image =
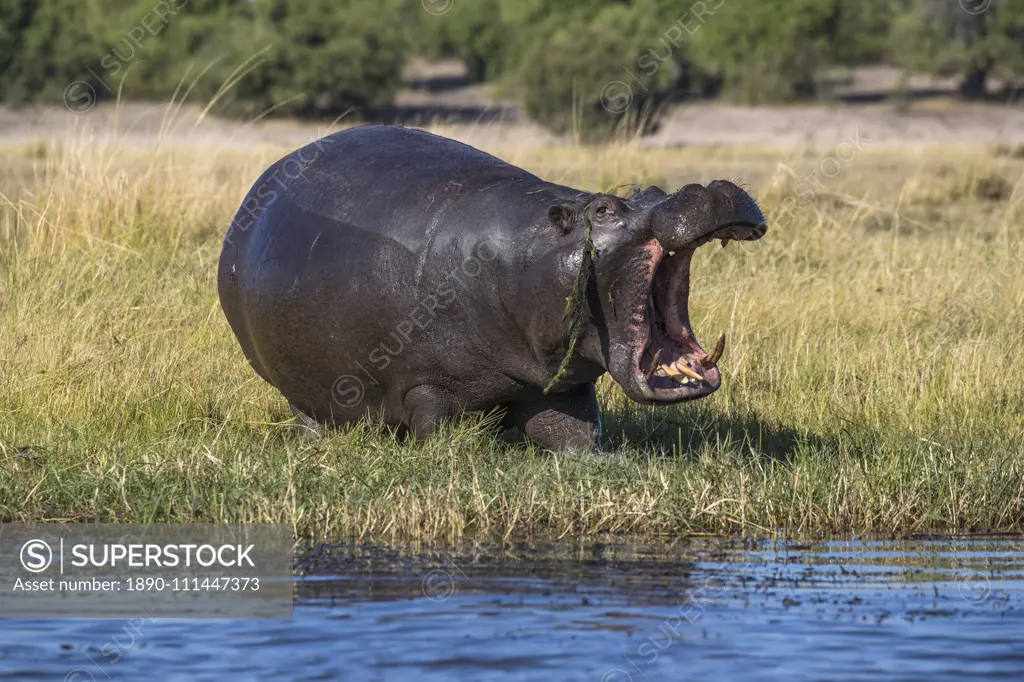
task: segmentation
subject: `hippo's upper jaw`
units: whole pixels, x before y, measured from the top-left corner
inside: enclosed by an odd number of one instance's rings
[[[724,245],[733,240],[757,240],[767,231],[764,218],[753,199],[737,186],[723,181],[714,181],[707,186],[689,185],[651,209],[651,223],[655,238],[642,246],[649,256],[646,284],[630,292],[633,322],[627,332],[624,352],[612,361],[611,373],[629,397],[641,403],[672,403],[696,399],[714,392],[722,384],[718,364],[724,349],[725,337],[721,336],[708,353],[697,340],[690,325],[688,310],[691,259],[696,248],[715,239]]]

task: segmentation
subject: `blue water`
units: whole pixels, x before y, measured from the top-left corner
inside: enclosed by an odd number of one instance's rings
[[[1024,537],[991,535],[907,539],[895,541],[763,542],[693,539],[656,547],[617,542],[420,551],[338,545],[318,548],[301,559],[294,617],[287,620],[118,621],[114,620],[0,620],[0,680],[140,680],[589,680],[611,682],[693,679],[882,680],[1024,679]]]

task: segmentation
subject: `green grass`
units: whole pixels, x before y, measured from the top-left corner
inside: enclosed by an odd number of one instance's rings
[[[215,271],[220,245],[235,208],[260,171],[283,151],[215,152],[166,148],[136,152],[98,143],[0,150],[0,520],[292,522],[301,535],[339,534],[367,539],[451,540],[470,534],[500,538],[535,533],[560,535],[623,532],[648,536],[692,532],[900,532],[1021,528],[1024,502],[1024,162],[978,150],[889,151],[865,149],[809,195],[802,179],[831,153],[827,150],[643,149],[627,146],[520,153],[506,157],[552,180],[594,190],[637,182],[681,183],[720,177],[744,179],[769,214],[790,196],[802,196],[791,216],[774,220],[764,241],[698,251],[691,310],[696,331],[704,341],[728,333],[722,390],[695,404],[655,409],[632,404],[606,379],[600,386],[607,436],[621,461],[573,457],[497,442],[486,420],[472,420],[423,444],[397,443],[386,433],[365,424],[309,444],[301,439],[282,398],[250,370],[216,302]]]

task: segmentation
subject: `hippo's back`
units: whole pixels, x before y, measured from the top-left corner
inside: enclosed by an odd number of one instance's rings
[[[279,188],[282,180],[290,211],[296,209],[363,229],[380,230],[415,251],[424,239],[422,214],[434,210],[451,197],[467,198],[496,186],[548,185],[534,175],[468,145],[422,131],[386,126],[366,126],[336,133],[299,149],[272,166],[266,173],[278,176],[269,182],[270,188]]]
[[[269,167],[249,191],[225,240],[218,272],[218,291],[227,318],[253,368],[308,414],[348,421],[359,414],[337,414],[339,406],[331,400],[332,383],[341,375],[362,373],[367,394],[358,409],[387,409],[387,381],[376,376],[369,355],[382,339],[392,344],[395,330],[424,299],[442,290],[445,275],[487,243],[490,250],[543,219],[550,201],[576,191],[559,187],[472,147],[424,132],[384,126],[368,126],[340,132],[296,150]],[[508,273],[497,272],[440,313],[448,318],[419,334],[421,338],[390,359],[388,370],[415,383],[420,368],[435,372],[424,339],[451,334],[451,339],[433,338],[433,347],[467,344],[464,321],[475,314],[471,307],[503,309],[493,300],[509,290]],[[473,348],[463,348],[462,362],[467,363]]]

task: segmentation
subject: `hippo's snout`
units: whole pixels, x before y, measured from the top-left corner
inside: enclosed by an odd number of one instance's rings
[[[651,225],[655,236],[664,248],[671,250],[697,246],[711,239],[721,239],[724,244],[731,240],[755,240],[764,235],[767,229],[764,217],[756,203],[743,189],[728,181],[716,180],[706,186],[692,184],[685,186],[652,209]]]
[[[757,240],[767,232],[765,220],[755,201],[741,188],[730,182],[719,180],[706,185],[690,184],[650,208],[650,227],[658,244],[645,246],[651,258],[645,261],[648,274],[642,286],[628,293],[634,322],[625,336],[627,350],[608,369],[627,394],[641,403],[671,403],[700,398],[717,390],[722,382],[718,364],[725,350],[726,338],[721,334],[709,353],[700,345],[690,324],[688,303],[691,283],[690,268],[692,257],[698,246],[719,238],[723,245],[733,240]]]

